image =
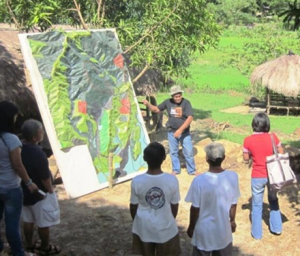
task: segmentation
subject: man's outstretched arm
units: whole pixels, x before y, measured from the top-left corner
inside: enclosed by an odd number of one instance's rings
[[[159,108],[158,107],[153,105],[150,103],[148,102],[150,101],[144,100],[143,99],[143,104],[149,108],[151,112],[155,112],[156,113],[160,112]]]

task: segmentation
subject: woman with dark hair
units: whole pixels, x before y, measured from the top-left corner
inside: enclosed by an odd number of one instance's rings
[[[251,187],[252,193],[252,203],[251,220],[252,224],[251,229],[252,238],[258,239],[262,239],[262,219],[263,199],[265,187],[267,186],[268,192],[268,199],[270,206],[269,228],[271,233],[276,235],[280,235],[282,231],[282,220],[276,191],[271,191],[268,185],[268,177],[266,163],[266,157],[272,155],[273,153],[272,141],[271,136],[273,137],[279,153],[284,153],[283,149],[279,140],[274,133],[269,134],[270,128],[270,120],[266,113],[261,112],[256,114],[253,119],[252,124],[253,134],[244,139],[243,152],[243,157],[246,162],[252,159],[253,163],[252,164]]]
[[[14,124],[16,120],[18,112],[18,108],[13,103],[6,101],[2,101],[0,104],[0,222],[5,214],[6,236],[13,256],[31,256],[36,254],[24,252],[21,239],[20,228],[20,219],[22,207],[23,196],[20,184],[21,179],[32,193],[38,190],[37,186],[32,181],[29,177],[22,163],[21,156],[21,143],[17,136],[13,134],[14,128]],[[5,248],[2,240],[0,240],[0,252]]]

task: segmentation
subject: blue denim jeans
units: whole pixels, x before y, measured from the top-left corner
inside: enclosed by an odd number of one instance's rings
[[[5,214],[5,220],[6,234],[7,240],[10,246],[13,256],[24,256],[24,251],[21,238],[20,229],[20,220],[23,201],[23,195],[21,187],[7,190],[0,188],[0,222]],[[0,251],[4,250],[3,249],[3,242],[4,241],[0,240]]]
[[[187,170],[189,174],[191,174],[195,173],[196,169],[195,168],[194,155],[192,142],[191,137],[189,132],[183,132],[179,138],[175,138],[174,136],[174,132],[168,132],[168,138],[170,151],[170,155],[172,163],[172,170],[177,173],[181,173],[181,169],[180,162],[178,154],[179,148],[179,142],[182,146],[183,152],[183,154],[185,158]]]
[[[256,239],[262,239],[262,221],[263,199],[265,187],[267,185],[268,193],[268,199],[270,207],[269,227],[271,232],[276,233],[282,233],[282,220],[276,191],[270,191],[268,184],[268,178],[251,178],[252,200],[252,210],[251,217],[252,223],[251,232],[252,236]]]

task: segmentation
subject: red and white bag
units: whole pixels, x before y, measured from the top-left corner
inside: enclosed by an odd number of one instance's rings
[[[297,179],[293,171],[290,166],[289,156],[288,153],[282,154],[278,153],[277,147],[275,144],[274,139],[272,133],[271,135],[272,145],[274,154],[270,156],[266,157],[266,162],[270,187],[271,190],[280,190],[285,187],[293,184],[297,183]]]

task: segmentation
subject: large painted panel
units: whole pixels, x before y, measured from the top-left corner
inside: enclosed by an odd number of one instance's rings
[[[59,167],[68,193],[73,198],[107,186],[109,177],[109,155],[113,156],[112,161],[113,173],[115,182],[121,181],[131,178],[146,167],[142,157],[143,150],[150,141],[147,134],[130,79],[128,70],[124,62],[121,48],[115,30],[96,30],[92,31],[54,31],[45,33],[20,35],[22,50],[27,68],[29,69],[34,91],[50,140]],[[74,170],[74,160],[77,164],[83,170]],[[78,190],[78,186],[86,186],[86,189],[82,188]],[[68,161],[73,161],[73,165],[68,165]],[[73,176],[80,180],[75,182]],[[83,163],[87,163],[88,168]]]

